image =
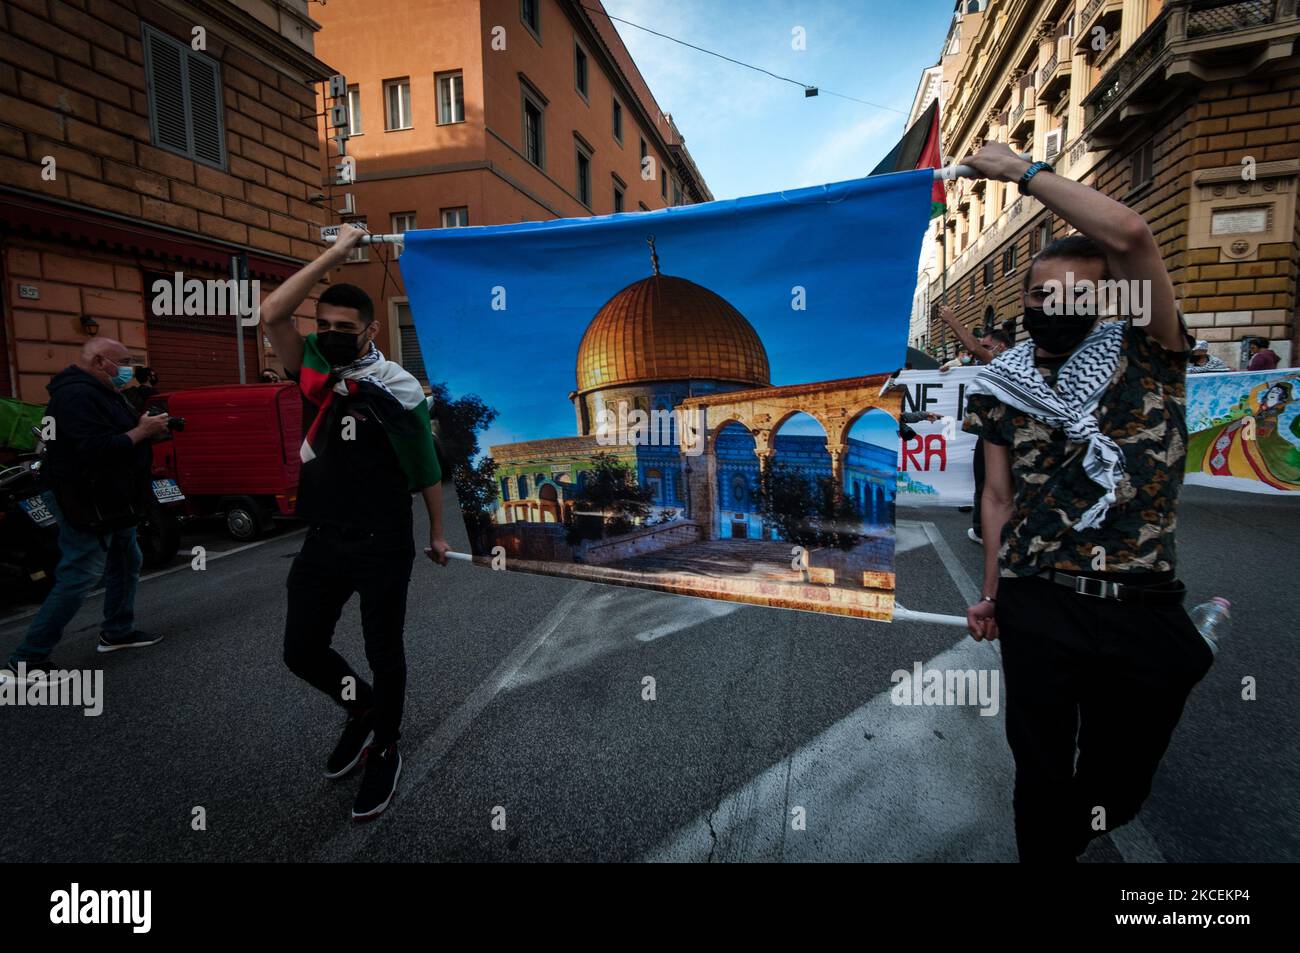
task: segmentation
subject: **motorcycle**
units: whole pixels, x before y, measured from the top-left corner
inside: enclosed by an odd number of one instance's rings
[[[41,602],[54,583],[54,571],[60,558],[57,521],[42,495],[48,487],[41,471],[44,459],[44,446],[38,428],[32,428],[37,440],[36,450],[21,455],[0,472],[0,591],[13,594],[22,602]]]
[[[45,445],[38,428],[32,427],[37,446],[34,451],[21,455],[0,473],[0,592],[12,592],[23,602],[42,602],[52,586],[60,557],[57,518],[43,497],[49,486],[42,469],[45,457]],[[168,564],[176,557],[180,544],[179,506],[185,500],[175,480],[154,478],[151,482],[153,498],[136,530],[145,570],[155,570]]]

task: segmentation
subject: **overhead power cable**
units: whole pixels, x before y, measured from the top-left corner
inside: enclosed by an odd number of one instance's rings
[[[676,43],[697,51],[766,75],[775,79],[795,85],[804,90],[806,96],[822,94],[833,96],[877,108],[895,112],[901,115],[909,115],[906,111],[844,94],[806,83],[778,74],[759,66],[739,60],[723,54],[613,15],[602,9],[580,4],[584,9],[591,13],[602,15],[611,20]]]

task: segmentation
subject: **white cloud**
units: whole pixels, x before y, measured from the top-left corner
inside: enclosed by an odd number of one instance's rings
[[[880,112],[861,118],[810,147],[811,153],[796,174],[794,187],[809,186],[862,177],[869,172],[871,167],[902,134],[900,119],[895,113]]]

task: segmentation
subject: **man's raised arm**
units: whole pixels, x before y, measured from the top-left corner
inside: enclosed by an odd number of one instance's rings
[[[1044,171],[1034,175],[1027,187],[1034,197],[1105,250],[1110,279],[1143,282],[1142,300],[1145,315],[1133,315],[1152,338],[1167,349],[1179,352],[1187,350],[1186,336],[1177,313],[1175,292],[1157,243],[1149,227],[1140,214],[1101,192],[1065,177]],[[989,143],[975,155],[961,160],[985,176],[1000,181],[1017,182],[1030,165],[1003,143]]]
[[[261,318],[266,333],[279,360],[287,372],[296,374],[301,367],[304,348],[303,341],[293,321],[294,312],[315,286],[335,267],[345,260],[367,230],[350,224],[344,224],[335,243],[314,260],[289,278],[264,299],[261,305]]]
[[[995,356],[991,351],[979,343],[971,331],[962,324],[953,309],[945,304],[939,307],[939,316],[953,331],[963,346],[977,359],[985,364],[991,363]]]

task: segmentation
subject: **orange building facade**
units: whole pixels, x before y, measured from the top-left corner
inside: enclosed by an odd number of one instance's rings
[[[382,6],[337,0],[314,11],[323,25],[316,44],[318,54],[347,78],[350,132],[345,151],[357,162],[354,183],[327,187],[334,220],[362,221],[376,234],[434,227],[476,226],[648,210],[713,199],[670,116],[662,112],[598,0],[390,0]],[[399,270],[391,248],[375,246],[332,274],[332,280],[356,283],[372,296],[382,325],[377,344],[425,381],[437,371],[421,359]],[[353,198],[351,215],[344,212],[348,192]]]
[[[0,393],[44,405],[49,377],[71,363],[92,334],[122,340],[137,362],[155,367],[163,390],[238,382],[240,349],[247,381],[272,360],[259,331],[249,326],[237,335],[234,314],[159,315],[151,289],[158,278],[223,279],[230,277],[232,256],[244,262],[263,295],[321,251],[319,231],[325,211],[310,198],[320,192],[320,147],[314,114],[317,85],[332,71],[315,56],[307,0],[88,0],[71,5],[60,0],[13,0],[0,6]]]

